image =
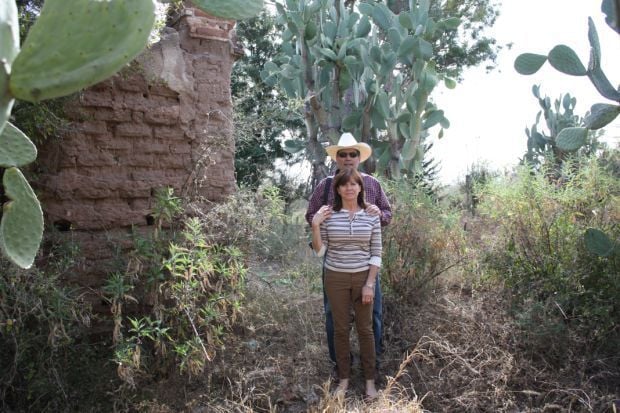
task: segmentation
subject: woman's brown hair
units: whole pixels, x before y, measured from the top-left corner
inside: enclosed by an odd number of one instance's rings
[[[333,211],[339,211],[343,208],[342,202],[342,198],[338,192],[338,188],[352,181],[356,182],[360,187],[360,191],[357,198],[357,202],[360,207],[365,210],[366,209],[366,205],[364,197],[365,194],[362,176],[358,171],[354,169],[345,168],[337,174],[334,178],[334,200]]]

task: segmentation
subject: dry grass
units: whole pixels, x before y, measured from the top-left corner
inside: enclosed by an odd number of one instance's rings
[[[363,400],[363,381],[360,366],[354,366],[351,389],[344,400],[333,396],[323,326],[323,315],[319,268],[305,263],[305,273],[292,276],[293,270],[260,263],[252,266],[243,320],[217,356],[212,368],[199,380],[192,383],[161,382],[150,400],[143,403],[138,410],[152,412],[185,411],[194,413],[211,412],[288,412],[333,413],[356,412],[522,412],[611,412],[612,400],[620,398],[618,360],[591,360],[577,352],[567,352],[565,362],[552,365],[546,361],[544,353],[533,353],[507,311],[508,304],[496,290],[480,290],[464,277],[447,277],[417,306],[395,300],[388,292],[385,297],[384,313],[386,349],[380,371],[380,397],[368,403]]]

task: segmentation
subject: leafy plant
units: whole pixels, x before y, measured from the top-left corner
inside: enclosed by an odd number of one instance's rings
[[[137,377],[176,365],[182,373],[193,375],[200,373],[213,358],[240,311],[246,270],[243,261],[244,256],[239,249],[233,246],[224,246],[209,242],[202,222],[197,218],[190,218],[185,221],[180,240],[153,239],[151,249],[141,249],[149,252],[149,256],[142,259],[144,265],[132,268],[127,274],[113,274],[103,289],[107,299],[112,303],[112,311],[115,318],[114,342],[116,346],[115,358],[119,377],[131,387],[135,387]],[[149,269],[158,271],[159,275],[149,289],[151,298],[130,294],[136,285],[154,281]],[[129,308],[132,303],[140,304],[151,311],[135,313],[135,307]],[[139,258],[138,254],[132,254],[133,259]]]
[[[0,246],[7,257],[18,266],[28,268],[32,265],[41,241],[43,229],[43,217],[39,201],[19,169],[36,159],[36,149],[28,137],[8,122],[15,99],[33,102],[64,96],[102,81],[115,73],[145,48],[155,21],[155,0],[113,0],[104,2],[92,0],[74,0],[69,8],[63,0],[46,0],[35,23],[30,29],[24,43],[20,46],[20,28],[15,0],[5,0],[0,5],[0,115],[0,168],[7,168],[3,177],[4,191],[10,201],[5,204],[0,225]],[[227,18],[245,18],[258,14],[263,4],[263,0],[199,0],[196,5],[211,14]]]
[[[499,226],[495,236],[487,246],[486,266],[496,278],[508,287],[516,308],[523,311],[534,303],[539,303],[582,337],[588,337],[593,344],[600,344],[617,337],[616,321],[620,315],[616,303],[620,290],[617,274],[619,256],[609,252],[610,240],[619,237],[617,222],[620,188],[617,180],[593,158],[585,160],[570,160],[565,162],[562,173],[567,179],[561,187],[548,180],[544,170],[535,173],[524,167],[514,181],[494,180],[483,190],[480,207],[481,215]],[[613,235],[603,237],[600,230]],[[582,163],[577,167],[571,164],[578,161]]]
[[[0,411],[24,411],[65,410],[71,403],[64,389],[71,386],[72,381],[86,378],[90,364],[85,360],[87,347],[84,343],[82,334],[85,328],[90,326],[91,315],[90,308],[82,302],[79,290],[62,285],[60,280],[75,266],[80,251],[70,244],[54,244],[49,247],[51,251],[45,270],[34,268],[23,270],[15,267],[7,260],[0,258]],[[78,366],[85,371],[79,374]]]

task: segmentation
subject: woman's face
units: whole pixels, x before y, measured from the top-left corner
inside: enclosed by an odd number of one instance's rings
[[[353,180],[349,180],[349,181],[338,187],[338,192],[342,199],[348,201],[353,201],[357,200],[358,195],[361,190],[360,184]]]

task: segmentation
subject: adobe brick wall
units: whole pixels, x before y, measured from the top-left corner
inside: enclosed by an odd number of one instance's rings
[[[235,191],[234,160],[234,144],[230,77],[236,50],[230,38],[234,22],[216,19],[190,8],[182,12],[174,28],[166,28],[161,41],[148,49],[125,71],[80,93],[79,98],[67,105],[66,112],[70,120],[69,130],[61,139],[40,150],[39,165],[43,172],[39,179],[38,189],[48,224],[53,224],[62,231],[58,236],[69,238],[78,244],[82,261],[70,280],[93,290],[100,286],[113,270],[119,252],[131,247],[128,236],[132,227],[144,232],[152,229],[150,215],[156,189],[173,186],[176,194],[186,197],[200,196],[216,203]]]

